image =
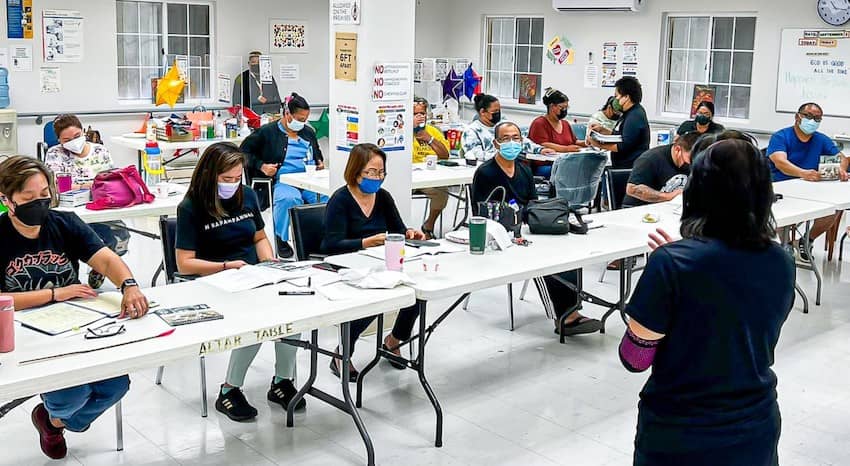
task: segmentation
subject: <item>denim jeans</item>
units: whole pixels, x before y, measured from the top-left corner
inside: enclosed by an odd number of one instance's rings
[[[67,430],[74,432],[82,432],[88,429],[91,423],[123,397],[129,389],[130,379],[125,375],[114,378],[77,386],[42,394],[41,398],[47,411],[51,418],[58,419],[64,423]]]

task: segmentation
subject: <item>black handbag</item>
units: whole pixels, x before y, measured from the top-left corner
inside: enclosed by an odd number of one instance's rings
[[[505,201],[506,191],[504,187],[498,186],[491,192],[485,200],[477,203],[477,212],[479,216],[484,217],[497,222],[504,226],[505,229],[516,237],[520,237],[521,222],[520,213],[513,207]],[[493,200],[494,195],[497,191],[501,191],[502,195],[500,200]]]
[[[570,230],[570,224],[569,220],[570,214],[569,202],[565,199],[535,200],[531,201],[526,208],[527,216],[527,221],[531,234],[561,235],[568,234]]]

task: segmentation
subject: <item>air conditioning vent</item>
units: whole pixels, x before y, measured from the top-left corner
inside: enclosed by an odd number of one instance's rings
[[[564,12],[587,11],[628,11],[635,12],[640,10],[645,0],[553,0],[553,8],[558,11]]]

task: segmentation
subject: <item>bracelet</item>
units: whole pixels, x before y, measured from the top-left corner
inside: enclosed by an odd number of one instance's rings
[[[223,266],[222,270],[226,270],[227,261],[226,261],[224,262],[223,262],[222,266]]]
[[[428,142],[427,144],[430,146],[434,142],[435,138],[432,136]]]
[[[53,287],[50,288],[51,292],[51,298],[50,303],[54,303],[56,302],[55,297],[55,288]]]

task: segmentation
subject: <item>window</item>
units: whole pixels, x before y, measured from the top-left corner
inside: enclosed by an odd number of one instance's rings
[[[484,83],[487,93],[503,98],[518,99],[520,92],[520,75],[529,75],[536,76],[536,95],[540,96],[544,42],[544,18],[518,17],[486,17],[485,59],[485,72]]]
[[[211,4],[199,3],[118,0],[116,5],[117,33],[118,95],[120,100],[142,100],[149,101],[152,97],[152,80],[164,74],[177,57],[187,57],[189,66],[187,71],[188,85],[184,93],[187,100],[203,100],[211,97],[212,49]]]
[[[747,119],[749,114],[755,29],[756,18],[745,16],[667,16],[667,37],[665,49],[665,77],[662,91],[664,112],[689,114],[694,85],[708,85],[715,88],[715,116],[728,118]]]

